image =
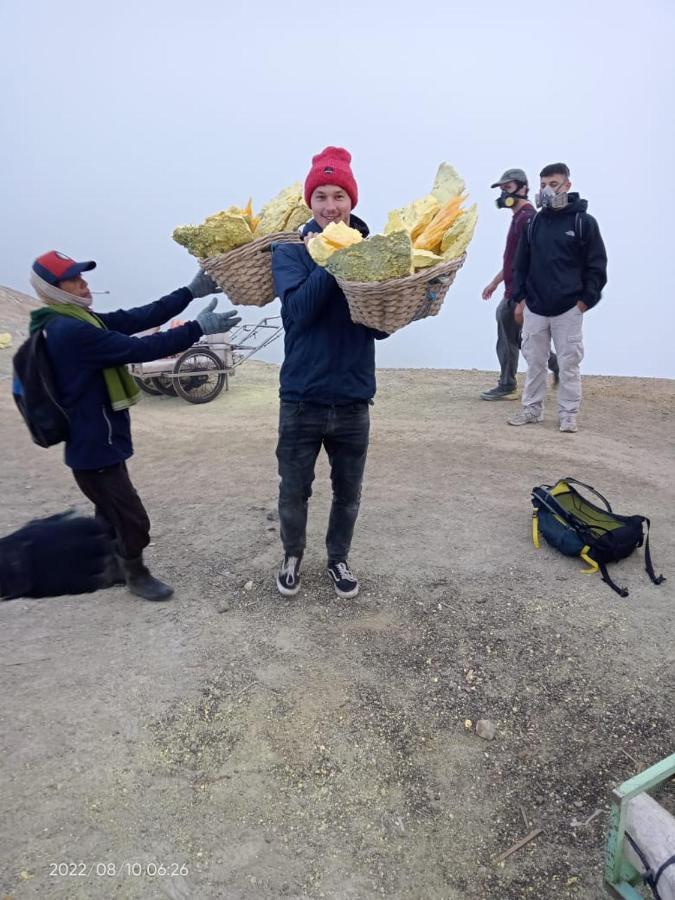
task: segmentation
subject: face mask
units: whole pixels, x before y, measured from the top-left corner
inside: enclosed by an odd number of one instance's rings
[[[495,200],[495,204],[498,209],[510,209],[520,200],[526,199],[526,195],[522,196],[516,193],[512,193],[502,190],[500,196]]]
[[[567,191],[562,191],[558,193],[549,185],[548,185],[535,195],[535,203],[538,208],[560,209],[565,207],[568,203],[568,195]]]

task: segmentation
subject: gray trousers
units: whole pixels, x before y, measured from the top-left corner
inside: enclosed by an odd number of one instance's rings
[[[515,321],[513,308],[504,297],[496,308],[497,336],[496,352],[500,367],[499,387],[507,391],[514,391],[517,386],[516,378],[521,344],[521,328]],[[558,366],[555,353],[551,352],[548,357],[548,368],[553,372],[557,372]]]
[[[528,364],[528,369],[522,397],[522,407],[532,407],[537,413],[542,411],[546,392],[546,369],[552,340],[557,352],[560,380],[558,391],[559,414],[576,415],[580,407],[582,394],[580,366],[584,353],[582,334],[583,313],[575,306],[559,316],[547,317],[538,315],[525,308],[522,341],[522,352]]]

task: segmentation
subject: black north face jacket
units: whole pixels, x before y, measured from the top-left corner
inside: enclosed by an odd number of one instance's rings
[[[512,290],[509,298],[517,302],[525,298],[528,309],[537,314],[548,317],[562,315],[581,301],[591,308],[599,302],[602,289],[607,281],[607,255],[597,222],[587,211],[587,201],[579,198],[578,194],[570,193],[568,206],[560,210],[546,208],[537,213],[521,236],[514,264]]]

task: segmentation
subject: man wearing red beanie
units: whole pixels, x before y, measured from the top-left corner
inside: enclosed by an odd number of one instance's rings
[[[326,540],[329,576],[339,597],[354,597],[360,588],[347,562],[358,511],[369,440],[369,408],[376,390],[374,341],[388,335],[352,322],[346,298],[333,277],[311,259],[305,245],[331,222],[343,222],[367,236],[369,227],[351,212],[358,202],[358,189],[351,167],[351,155],[344,148],[328,147],[312,159],[312,165],[305,182],[304,197],[314,216],[303,228],[304,244],[281,244],[274,251],[272,265],[276,291],[281,300],[281,312],[285,333],[285,354],[280,376],[280,413],[277,452],[280,480],[279,505],[280,529],[285,555],[276,579],[278,590],[284,597],[296,594],[300,586],[300,566],[305,548],[308,507],[317,457],[323,446],[329,458],[333,496]]]

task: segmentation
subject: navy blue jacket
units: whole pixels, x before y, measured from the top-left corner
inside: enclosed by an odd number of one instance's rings
[[[281,300],[281,315],[285,332],[285,356],[280,375],[280,396],[282,400],[294,402],[304,401],[332,405],[345,405],[351,402],[370,400],[376,392],[374,340],[386,338],[387,334],[352,322],[346,298],[333,276],[313,261],[303,243],[277,245],[273,253],[272,266],[276,292]],[[368,234],[367,225],[355,216],[351,216],[350,225],[360,230],[364,237]],[[303,229],[303,235],[323,229],[312,219]]]
[[[129,410],[113,411],[101,369],[131,363],[146,362],[185,351],[202,336],[202,328],[195,320],[161,333],[138,338],[129,335],[161,325],[182,312],[193,299],[189,288],[182,288],[155,302],[135,309],[96,314],[106,325],[108,331],[67,316],[55,315],[46,323],[47,345],[61,402],[68,411],[70,419],[70,433],[65,450],[65,463],[73,469],[98,469],[117,464],[133,455]]]
[[[517,301],[525,299],[528,308],[539,316],[553,317],[565,313],[581,300],[589,309],[598,303],[607,280],[607,256],[597,221],[587,213],[587,202],[572,192],[567,206],[559,210],[547,208],[540,211],[522,233],[515,258],[510,299]]]

